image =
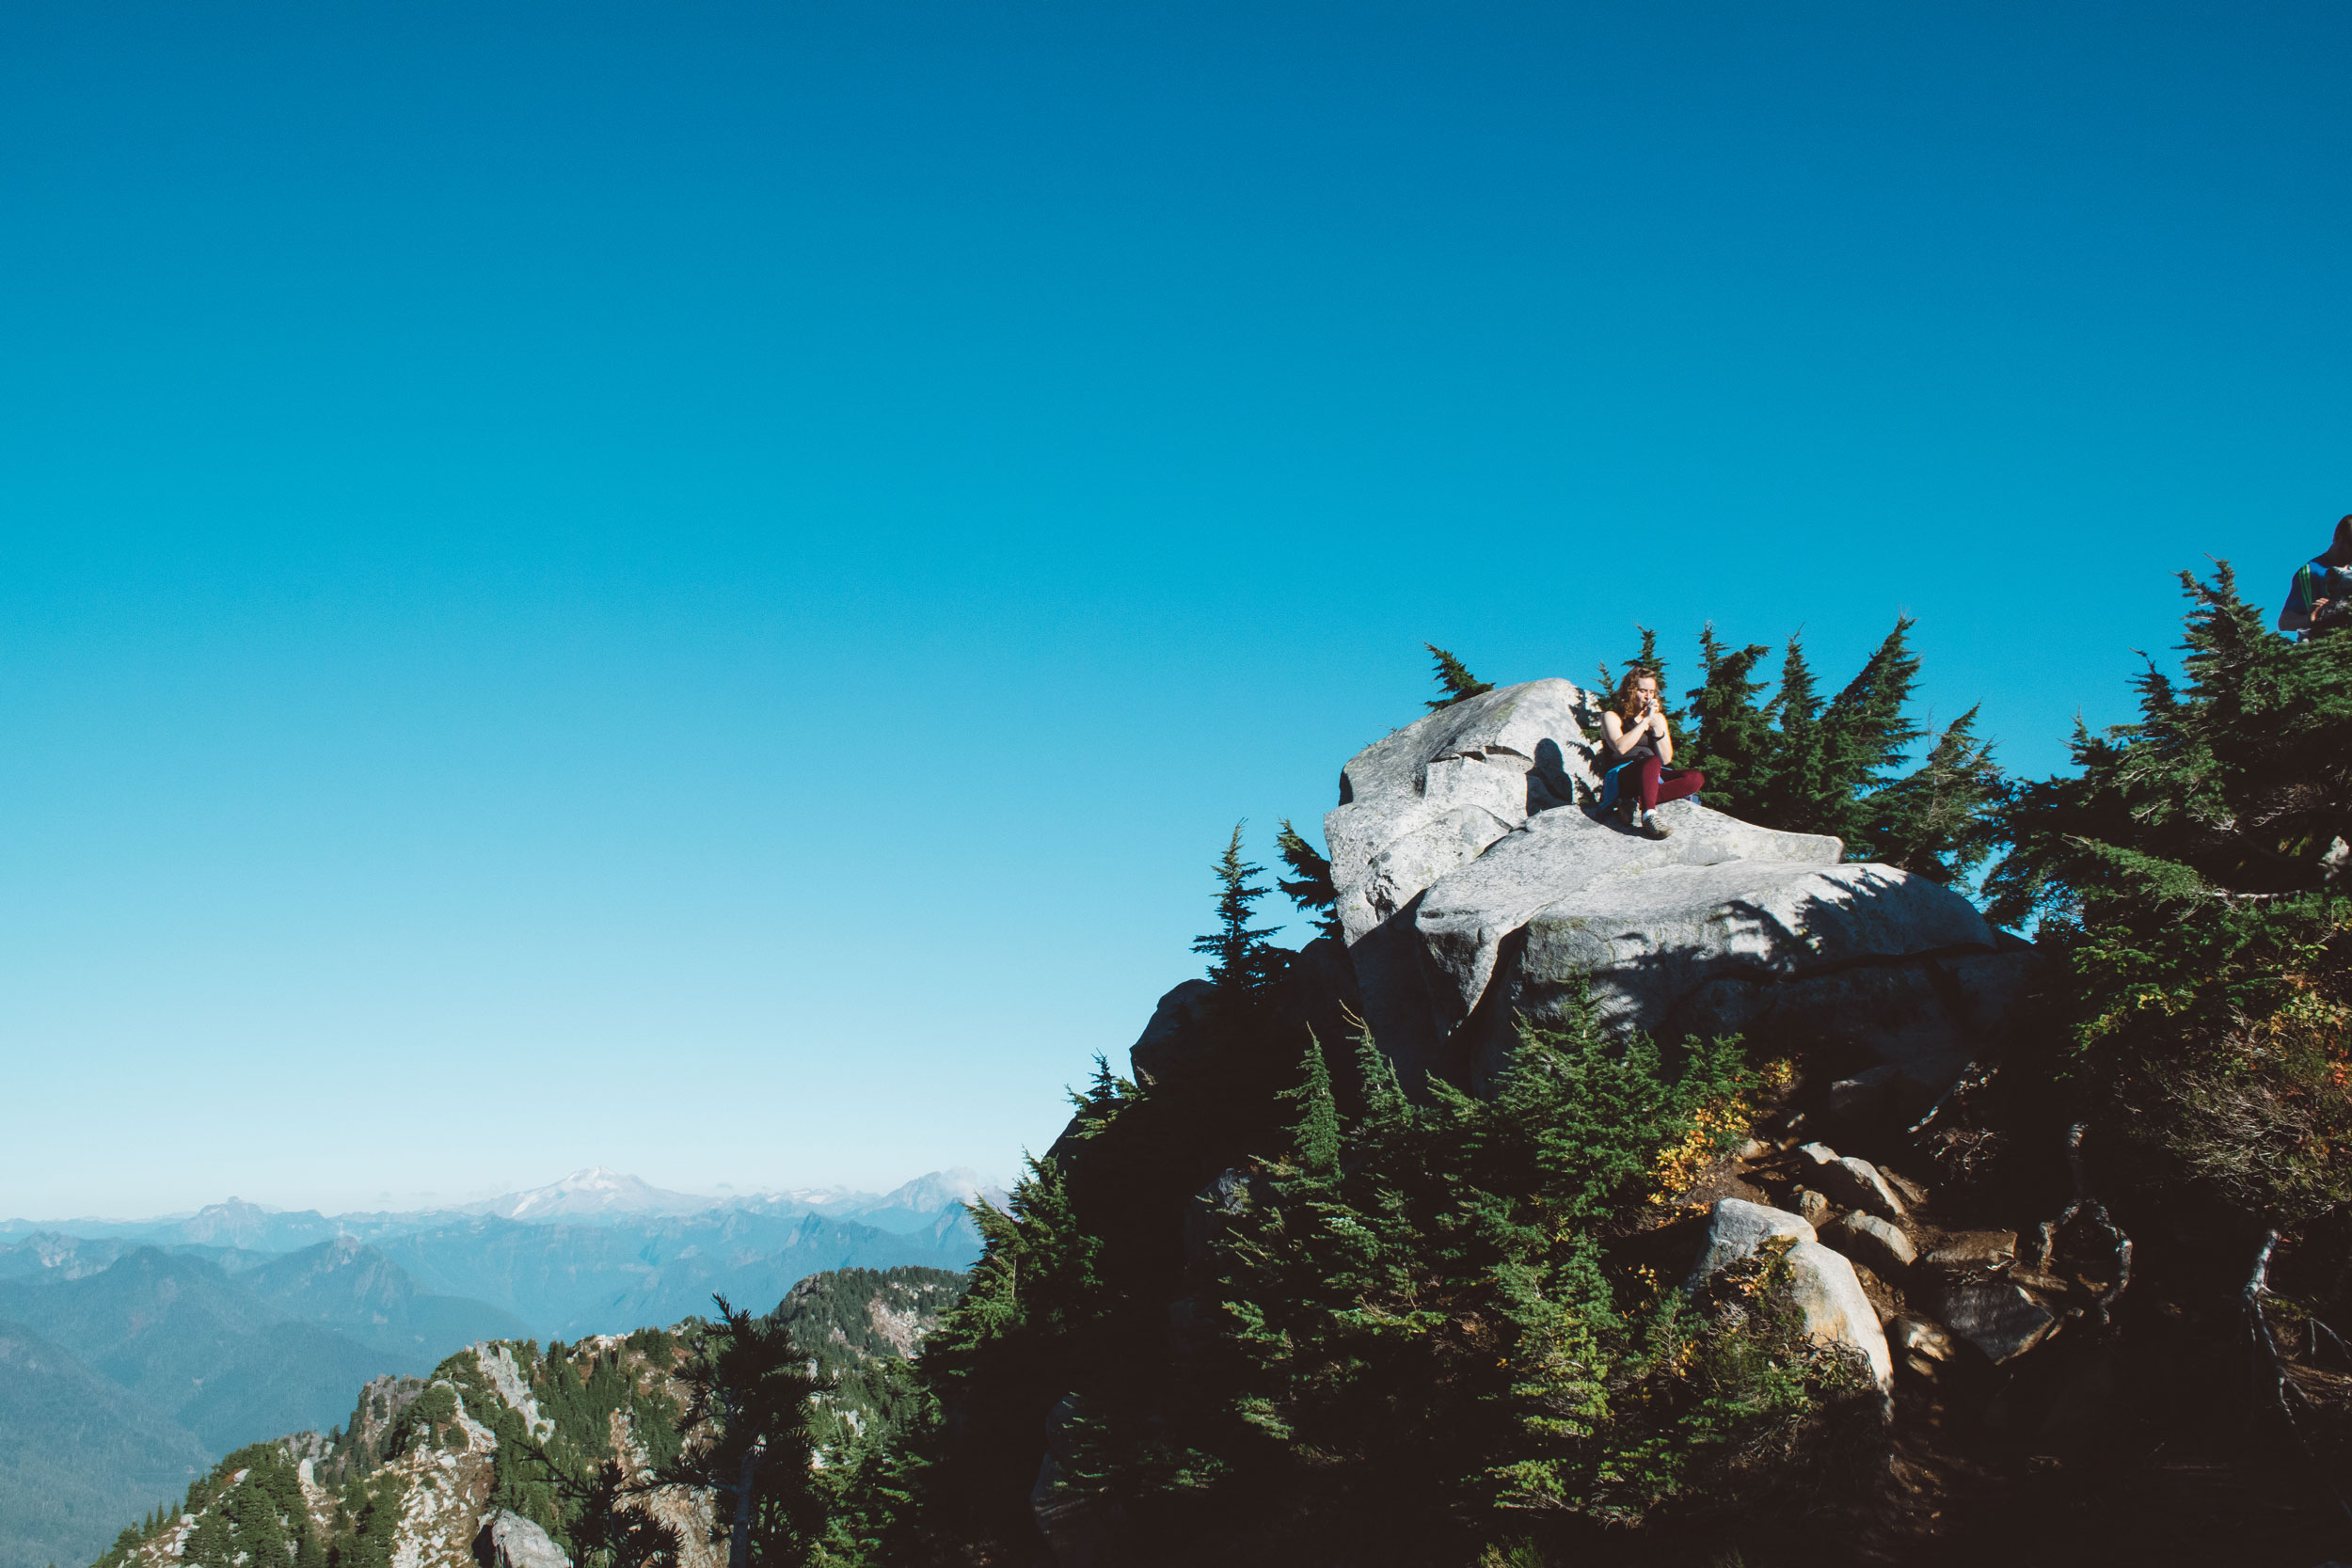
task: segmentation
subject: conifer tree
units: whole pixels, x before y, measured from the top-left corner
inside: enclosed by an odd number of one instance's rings
[[[813,1445],[809,1402],[818,1386],[804,1355],[774,1313],[756,1318],[717,1295],[720,1323],[707,1331],[684,1374],[691,1397],[680,1428],[691,1440],[662,1479],[671,1483],[707,1489],[715,1495],[712,1538],[728,1542],[728,1568],[803,1563],[824,1528],[823,1503],[812,1478]]]
[[[1330,1074],[1320,1043],[1310,1030],[1310,1043],[1302,1063],[1302,1084],[1283,1096],[1299,1105],[1299,1118],[1291,1131],[1297,1167],[1314,1180],[1336,1181],[1340,1173],[1342,1129]]]
[[[1329,862],[1296,832],[1290,818],[1284,817],[1277,840],[1278,851],[1293,874],[1291,879],[1278,879],[1279,888],[1302,911],[1316,915],[1316,927],[1322,936],[1338,938],[1342,930],[1336,912],[1336,895]]]
[[[1869,794],[1865,830],[1874,859],[1945,884],[1964,881],[1992,856],[2006,835],[1998,814],[2009,793],[2003,772],[1992,759],[1993,743],[1976,737],[1973,726],[1979,709],[1972,707],[1946,729],[1923,763],[1915,769]]]
[[[1822,741],[1820,732],[1820,704],[1800,634],[1790,636],[1786,647],[1778,689],[1764,709],[1775,723],[1770,768],[1749,798],[1757,821],[1792,832],[1810,832],[1824,817]]]
[[[2077,773],[2020,784],[2006,815],[2013,847],[1987,879],[1994,920],[2011,926],[2041,915],[2036,941],[2052,968],[2048,1018],[2061,1031],[2070,1079],[2143,1192],[2184,1188],[2249,1220],[2248,1249],[2267,1229],[2257,1275],[2241,1298],[2258,1328],[2265,1270],[2303,1271],[2314,1318],[2352,1314],[2352,1275],[2342,1268],[2352,1187],[2352,636],[2293,642],[2272,634],[2222,562],[2209,582],[2181,574],[2188,602],[2179,681],[2150,665],[2137,679],[2139,721],[2095,734],[2077,724],[2072,748]]]
[[[681,1541],[675,1528],[659,1519],[640,1502],[652,1488],[631,1479],[616,1460],[601,1461],[580,1491],[580,1507],[569,1532],[577,1559],[584,1567],[593,1563],[601,1568],[671,1568],[679,1560]]]
[[[1823,710],[1819,725],[1822,773],[1818,831],[1843,838],[1855,858],[1875,858],[1868,836],[1869,810],[1864,798],[1885,783],[1911,745],[1924,733],[1905,712],[1921,663],[1909,648],[1908,634],[1915,621],[1899,616],[1895,626],[1844,689]]]
[[[1774,739],[1769,717],[1756,701],[1769,683],[1752,678],[1756,666],[1770,651],[1766,644],[1749,644],[1734,651],[1718,641],[1712,622],[1708,622],[1701,632],[1702,685],[1689,691],[1691,732],[1677,765],[1705,770],[1708,796],[1717,808],[1742,817],[1750,816],[1771,778]]]
[[[1268,891],[1253,880],[1263,869],[1242,859],[1243,824],[1237,823],[1226,848],[1212,867],[1219,887],[1216,907],[1218,929],[1196,938],[1191,948],[1211,958],[1207,977],[1221,1000],[1230,1005],[1255,1002],[1276,974],[1280,960],[1268,938],[1275,927],[1252,927],[1253,905]]]
[[[1445,694],[1441,698],[1429,701],[1425,705],[1431,711],[1438,710],[1492,689],[1492,684],[1478,680],[1454,655],[1425,641],[1424,646],[1433,656],[1436,667],[1435,678]]]

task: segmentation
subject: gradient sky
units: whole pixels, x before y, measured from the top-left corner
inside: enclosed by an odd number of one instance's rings
[[[1420,711],[1431,639],[1496,681],[1589,672],[1659,625],[1684,687],[1701,621],[1741,641],[1804,633],[1830,685],[1904,611],[1915,614],[1935,715],[1979,703],[2012,768],[2057,768],[2071,721],[2122,719],[2134,650],[2172,641],[2176,569],[2232,557],[2266,601],[2352,501],[2352,11],[2339,5],[1056,4],[12,3],[0,9],[0,1214],[146,1213],[239,1196],[291,1207],[410,1207],[537,1183],[599,1161],[675,1189],[895,1181],[951,1164],[1004,1175],[1052,1137],[1094,1051],[1122,1054],[1208,919],[1208,862],[1240,816],[1263,860],[1279,817],[1317,823],[1347,755]]]

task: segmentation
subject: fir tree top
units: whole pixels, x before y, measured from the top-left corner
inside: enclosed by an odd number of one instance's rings
[[[1227,847],[1212,867],[1219,887],[1216,904],[1218,929],[1194,939],[1192,951],[1211,958],[1207,977],[1223,1000],[1243,1001],[1254,997],[1271,978],[1277,960],[1269,937],[1275,927],[1252,927],[1253,905],[1269,891],[1253,880],[1263,869],[1242,859],[1243,823],[1236,823]]]
[[[1431,711],[1438,710],[1492,689],[1492,683],[1479,681],[1454,655],[1425,641],[1424,646],[1433,656],[1436,667],[1434,677],[1446,694],[1439,699],[1429,701],[1425,705]]]
[[[1289,817],[1283,818],[1277,841],[1278,851],[1294,875],[1291,879],[1279,879],[1278,886],[1300,910],[1315,914],[1318,929],[1324,936],[1338,937],[1342,930],[1335,911],[1337,898],[1328,861],[1297,832]]]

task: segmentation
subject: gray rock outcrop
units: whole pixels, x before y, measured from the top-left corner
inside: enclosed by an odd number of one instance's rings
[[[1906,1217],[1903,1202],[1873,1164],[1851,1156],[1841,1157],[1827,1146],[1817,1142],[1803,1146],[1798,1152],[1811,1164],[1805,1180],[1835,1202],[1857,1209],[1889,1221],[1899,1222]]]
[[[480,1568],[571,1568],[570,1559],[537,1523],[508,1510],[501,1509],[486,1514],[473,1544],[473,1554]]]
[[[1768,1240],[1786,1238],[1793,1242],[1817,1240],[1815,1227],[1797,1214],[1740,1199],[1724,1197],[1713,1206],[1705,1241],[1686,1280],[1685,1289],[1694,1289],[1718,1271],[1755,1253]]]
[[[1995,1278],[1957,1282],[1944,1293],[1939,1317],[1951,1331],[1975,1345],[1996,1366],[2011,1360],[2036,1346],[2057,1327],[2056,1314],[2012,1281]]]
[[[1797,1215],[1742,1200],[1726,1198],[1715,1203],[1706,1238],[1688,1282],[1693,1288],[1713,1273],[1753,1253],[1770,1240],[1794,1238],[1787,1253],[1790,1297],[1802,1312],[1807,1336],[1820,1343],[1844,1346],[1862,1355],[1882,1392],[1892,1387],[1893,1362],[1884,1333],[1850,1260],[1814,1239],[1812,1227]]]
[[[1915,1246],[1901,1229],[1876,1215],[1858,1212],[1846,1215],[1820,1233],[1823,1242],[1885,1279],[1899,1280],[1917,1258]]]
[[[1882,865],[1843,863],[1837,839],[1764,830],[1685,800],[1661,809],[1674,832],[1661,842],[1630,832],[1577,801],[1594,787],[1597,703],[1571,682],[1550,678],[1500,689],[1440,710],[1365,749],[1342,772],[1341,802],[1325,820],[1340,920],[1365,1018],[1412,1089],[1427,1069],[1472,1085],[1486,1079],[1508,1053],[1514,1014],[1555,1020],[1583,976],[1604,1021],[1674,1037],[1742,1031],[1861,1044],[1916,1084],[1940,1090],[2014,1001],[2030,953],[2006,951],[1968,900],[1937,883]]]
[[[1992,1271],[2007,1267],[2015,1260],[2017,1237],[2013,1230],[1952,1232],[1936,1240],[1926,1256],[1930,1265],[1958,1273]]]
[[[1791,1295],[1803,1313],[1807,1335],[1818,1342],[1846,1346],[1861,1354],[1882,1391],[1891,1388],[1893,1381],[1892,1357],[1879,1318],[1863,1289],[1852,1264],[1843,1256],[1819,1242],[1799,1242],[1788,1252]]]

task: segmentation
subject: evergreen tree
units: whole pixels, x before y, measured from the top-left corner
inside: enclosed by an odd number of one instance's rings
[[[1770,763],[1749,800],[1758,822],[1788,831],[1812,832],[1829,814],[1825,796],[1822,737],[1820,731],[1821,706],[1813,675],[1803,650],[1801,632],[1787,642],[1777,690],[1764,710],[1774,725]]]
[[[691,1441],[663,1476],[664,1482],[705,1488],[714,1494],[713,1539],[729,1542],[728,1568],[804,1563],[824,1530],[824,1504],[812,1472],[811,1397],[818,1387],[803,1355],[774,1314],[756,1318],[718,1296],[720,1322],[705,1332],[682,1376],[691,1395],[681,1428]]]
[[[1435,678],[1445,694],[1438,699],[1429,701],[1425,705],[1431,711],[1438,710],[1493,689],[1491,683],[1479,681],[1454,655],[1425,641],[1424,646],[1432,655],[1435,662]]]
[[[1337,896],[1328,860],[1296,831],[1288,817],[1283,818],[1277,841],[1278,852],[1292,873],[1292,879],[1277,880],[1280,891],[1302,911],[1315,915],[1319,934],[1337,939],[1342,933],[1336,911]]]
[[[1632,1524],[1674,1497],[1705,1493],[1712,1505],[1766,1503],[1776,1487],[1772,1472],[1739,1458],[1759,1433],[1805,1427],[1835,1406],[1841,1430],[1876,1430],[1868,1374],[1810,1346],[1767,1275],[1747,1282],[1752,1293],[1692,1312],[1674,1291],[1622,1300],[1611,1282],[1606,1241],[1657,1186],[1669,1148],[1716,1149],[1744,1134],[1736,1107],[1745,1081],[1735,1042],[1692,1043],[1677,1069],[1645,1037],[1613,1037],[1584,1002],[1560,1031],[1528,1030],[1489,1100],[1434,1083],[1429,1105],[1408,1103],[1376,1048],[1359,1041],[1363,1116],[1343,1125],[1310,1057],[1291,1142],[1218,1255],[1233,1388],[1196,1505],[1199,1518],[1245,1534],[1265,1561],[1472,1561],[1482,1543],[1551,1523]]]
[[[230,1568],[234,1547],[230,1521],[221,1512],[208,1508],[200,1512],[183,1547],[183,1560],[193,1568]]]
[[[2003,772],[1992,759],[1993,742],[1977,739],[1973,727],[1979,710],[1973,706],[1947,728],[1919,768],[1872,792],[1867,799],[1866,834],[1879,861],[1945,884],[1966,880],[2004,841],[2005,832],[1999,814],[2009,792]]]
[[[1921,664],[1907,643],[1914,619],[1899,616],[1896,625],[1846,688],[1822,711],[1818,727],[1820,748],[1820,825],[1809,830],[1833,833],[1844,840],[1855,859],[1876,858],[1867,833],[1871,813],[1865,798],[1883,784],[1923,731],[1908,718],[1905,710]]]
[[[1212,867],[1220,888],[1216,903],[1218,929],[1194,939],[1193,951],[1211,958],[1207,976],[1228,1011],[1256,1003],[1278,972],[1282,957],[1268,940],[1275,927],[1252,927],[1253,906],[1268,891],[1254,881],[1263,869],[1242,859],[1243,824],[1237,824],[1223,853]]]
[[[649,1488],[631,1481],[618,1460],[607,1459],[596,1467],[584,1487],[570,1536],[576,1558],[581,1568],[670,1568],[678,1561],[682,1544],[675,1528],[664,1523],[641,1505]]]
[[[1338,1180],[1342,1137],[1341,1124],[1330,1075],[1319,1040],[1310,1031],[1310,1044],[1302,1065],[1303,1080],[1299,1087],[1285,1094],[1299,1106],[1299,1119],[1291,1131],[1297,1166],[1314,1180],[1328,1181]]]
[[[2184,685],[2151,666],[2137,679],[2140,720],[2096,736],[2077,725],[2073,751],[2079,773],[2020,785],[2006,817],[2013,847],[1987,879],[1994,919],[2011,925],[2041,915],[2037,942],[2058,969],[2047,1014],[2063,1032],[2067,1071],[2151,1188],[2185,1184],[2285,1236],[2280,1268],[2293,1268],[2297,1238],[2311,1238],[2317,1296],[2331,1314],[2352,1310],[2352,1278],[2338,1268],[2352,1222],[2352,636],[2295,643],[2271,634],[2222,563],[2208,583],[2185,573]]]
[[[1774,738],[1769,716],[1756,701],[1769,683],[1752,678],[1756,666],[1771,650],[1764,644],[1749,644],[1734,651],[1721,642],[1710,621],[1701,630],[1702,685],[1689,691],[1691,729],[1677,765],[1703,769],[1707,776],[1707,797],[1719,809],[1742,817],[1753,815],[1771,778]]]

